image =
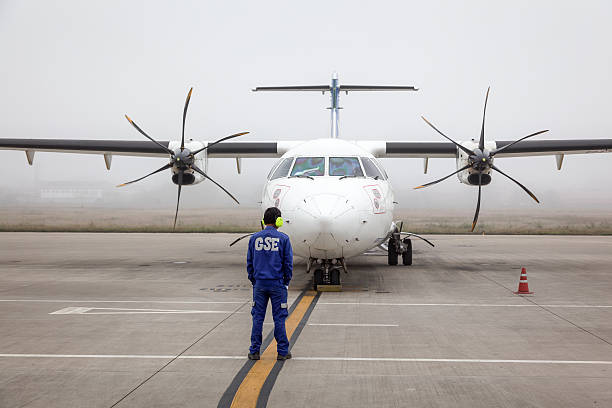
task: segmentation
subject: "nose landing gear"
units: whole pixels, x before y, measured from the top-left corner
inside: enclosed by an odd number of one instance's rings
[[[388,243],[388,265],[398,265],[398,260],[400,254],[402,256],[402,265],[412,265],[412,243],[410,239],[406,238],[402,239],[400,231],[396,231],[391,234]]]
[[[309,259],[307,266],[307,273],[314,267],[313,284],[314,291],[341,291],[341,284],[340,273],[341,271],[348,272],[344,258],[328,260],[316,259]]]

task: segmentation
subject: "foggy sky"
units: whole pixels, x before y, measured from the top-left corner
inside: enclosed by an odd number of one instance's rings
[[[540,139],[611,138],[612,5],[605,1],[571,2],[537,1],[492,2],[324,1],[295,2],[277,1],[186,2],[118,1],[0,1],[0,137],[144,140],[122,116],[127,113],[152,136],[160,140],[179,139],[183,104],[190,85],[194,87],[186,128],[187,137],[211,141],[237,131],[251,131],[242,141],[310,139],[329,136],[329,98],[318,93],[251,93],[250,88],[263,85],[329,84],[332,71],[338,71],[342,84],[415,85],[421,89],[415,93],[353,93],[341,96],[340,138],[355,140],[441,141],[440,137],[419,118],[424,115],[450,136],[463,141],[478,136],[486,88],[491,85],[486,128],[487,140],[512,140],[541,129],[552,130]],[[166,159],[114,157],[111,172],[106,170],[102,156],[37,153],[34,166],[28,166],[23,152],[1,150],[0,206],[20,202],[46,186],[89,186],[107,191],[107,205],[173,207],[176,191],[167,172],[114,192],[114,185],[141,176],[163,165]],[[566,156],[562,172],[556,170],[554,157],[498,159],[495,164],[528,186],[543,201],[539,207],[515,185],[497,174],[483,192],[483,210],[516,207],[538,211],[548,208],[590,209],[607,207],[612,201],[612,155]],[[413,191],[412,187],[455,171],[453,159],[430,159],[430,174],[422,174],[422,159],[383,159],[402,209],[455,206],[473,211],[477,190],[459,183],[455,177],[427,190]],[[233,159],[210,159],[209,174],[235,194],[244,206],[257,206],[266,174],[274,159],[243,159],[243,175],[237,175]],[[235,205],[208,182],[183,190],[183,207]]]

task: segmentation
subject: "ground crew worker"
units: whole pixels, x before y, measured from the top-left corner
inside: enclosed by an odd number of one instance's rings
[[[293,255],[290,241],[287,235],[277,230],[282,224],[281,211],[274,206],[265,211],[263,219],[264,229],[252,235],[249,241],[247,256],[247,266],[248,278],[253,285],[252,322],[251,345],[248,356],[249,360],[259,360],[263,326],[268,300],[271,300],[274,325],[274,334],[277,344],[277,360],[283,360],[290,359],[289,344],[285,328],[285,321],[288,315],[287,293],[292,274]]]

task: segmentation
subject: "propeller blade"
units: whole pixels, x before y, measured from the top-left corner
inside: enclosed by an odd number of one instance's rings
[[[481,131],[479,143],[479,149],[484,152],[484,148],[485,136],[484,134],[485,120],[487,103],[490,89],[490,87],[488,87],[486,95],[484,107],[483,114],[482,126]]]
[[[481,190],[482,186],[481,181],[482,177],[482,173],[479,173],[478,197],[477,205],[474,218],[473,220],[471,232],[473,232],[475,228],[478,218],[480,209],[481,197]]]
[[[491,168],[496,171],[500,173],[516,183],[518,185],[532,198],[538,203],[540,203],[536,196],[529,190],[526,187],[516,180],[502,171],[500,169],[493,165],[491,165]]]
[[[132,126],[136,128],[137,131],[147,138],[155,143],[159,146],[165,151],[172,155],[174,152],[167,147],[158,142],[145,133],[143,130],[138,127],[136,123],[132,121],[130,117],[126,114],[125,116]]]
[[[450,174],[449,175],[435,181],[422,185],[413,188],[415,189],[419,189],[438,183],[454,175],[471,167],[469,164],[465,166]]]
[[[126,186],[126,185],[134,183],[143,179],[157,173],[170,168],[172,167],[172,163],[169,163],[159,169],[152,172],[140,178],[124,183],[118,185],[115,187],[119,187]]]
[[[431,242],[425,238],[419,235],[412,233],[402,233],[409,237],[413,236],[420,239],[424,241],[428,244],[433,247],[435,247],[435,245]]]
[[[193,152],[192,153],[194,156],[200,152],[214,145],[229,139],[244,135],[250,133],[248,132],[241,132],[239,133],[233,134],[229,136],[227,136],[212,143],[211,143],[204,147],[200,149]]]
[[[250,233],[248,234],[247,234],[238,238],[231,243],[230,244],[229,246],[231,247],[232,246],[241,240],[250,236],[256,233]]]
[[[220,188],[227,194],[238,204],[240,204],[238,200],[227,190],[226,189],[211,178],[205,173],[195,165],[191,165],[191,168],[195,171],[199,173],[208,179]]]
[[[403,227],[403,221],[401,221],[399,229],[400,234],[401,234]]]
[[[444,134],[439,130],[423,116],[421,116],[424,121],[429,125],[437,132],[444,137],[450,141],[467,154],[470,155],[474,155],[474,152],[459,144]]]
[[[187,111],[191,96],[192,95],[193,87],[189,90],[186,100],[184,108],[183,116],[182,129],[181,152],[182,151],[184,150],[185,130],[185,124]]]
[[[184,171],[179,171],[178,176],[178,192],[176,209],[174,221],[173,230],[174,231],[176,227],[177,218],[178,214],[180,200],[182,185]]]
[[[505,146],[490,153],[491,157],[498,153],[523,140],[549,131],[550,130],[543,130],[531,134],[526,136],[511,143]]]

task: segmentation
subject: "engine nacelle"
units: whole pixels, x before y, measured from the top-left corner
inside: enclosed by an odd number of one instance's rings
[[[461,183],[476,186],[479,184],[479,174],[469,167],[468,169],[460,172],[457,175]],[[457,161],[456,159],[457,169],[464,167],[469,164],[469,156],[462,150],[458,148],[457,151]],[[482,173],[481,180],[481,185],[488,185],[491,181],[491,170],[489,169]],[[471,150],[478,148],[478,143],[474,140],[469,140],[471,141],[459,142],[461,145]],[[496,142],[485,142],[485,150],[491,151],[497,148]],[[491,163],[494,161],[491,157]]]
[[[205,177],[192,170],[187,170],[183,176],[182,185],[191,185],[198,184],[204,181]],[[204,150],[197,154],[194,161],[195,165],[206,173],[208,170],[208,163],[207,150]],[[200,149],[206,145],[204,142],[190,140],[185,142],[185,147],[191,151],[195,151]],[[175,167],[171,168],[172,174],[172,181],[174,184],[178,184],[178,169]],[[168,149],[175,150],[180,148],[180,141],[169,141]]]

